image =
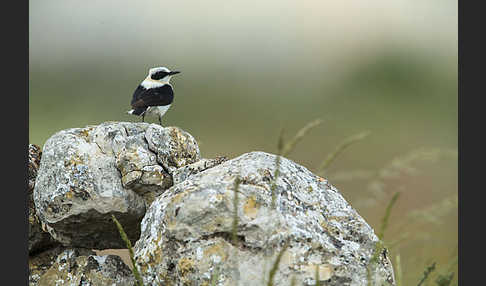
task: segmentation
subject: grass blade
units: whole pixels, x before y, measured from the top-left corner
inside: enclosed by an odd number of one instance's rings
[[[316,265],[315,270],[315,280],[316,282],[315,286],[320,286],[319,268],[319,265]]]
[[[273,175],[273,179],[271,185],[271,191],[272,199],[271,208],[274,209],[276,208],[276,191],[277,185],[276,183],[278,178],[280,174],[280,168],[281,156],[279,155],[277,155],[275,161],[275,170]]]
[[[275,168],[273,176],[273,180],[272,180],[270,189],[271,189],[272,200],[271,207],[273,209],[275,209],[276,205],[276,186],[277,188],[276,182],[280,174],[280,169],[281,155],[283,151],[284,141],[283,137],[284,129],[282,128],[279,135],[278,146],[278,153],[275,160]]]
[[[383,240],[385,231],[388,225],[389,215],[390,217],[391,211],[400,194],[399,192],[396,192],[393,196],[388,205],[386,209],[384,217],[382,218],[382,222],[380,227],[380,231],[377,236],[381,240]]]
[[[365,131],[347,138],[339,144],[333,152],[328,155],[326,159],[322,162],[318,169],[317,174],[321,174],[327,170],[330,165],[336,158],[339,154],[340,154],[347,148],[353,144],[364,139],[369,136],[370,132],[369,131]]]
[[[274,277],[278,269],[280,262],[281,259],[284,253],[287,249],[289,245],[288,241],[287,241],[282,248],[277,257],[269,273],[269,279],[267,285],[268,286],[273,286],[274,284],[273,279],[274,281]]]
[[[384,248],[384,246],[381,240],[378,240],[378,241],[375,246],[375,249],[373,255],[370,260],[367,266],[367,284],[368,286],[372,286],[373,285],[372,278],[372,274],[371,276],[373,266],[378,263],[378,259],[381,253]]]
[[[131,243],[126,234],[122,226],[112,213],[112,219],[116,225],[122,239],[125,243],[129,251],[129,254],[133,267],[132,271],[136,279],[137,283],[138,286],[143,286],[143,281],[139,272],[137,266],[136,262],[134,258],[134,254],[133,249]]]
[[[219,269],[216,265],[211,276],[211,280],[210,285],[212,286],[216,286],[217,281],[219,280]]]
[[[302,128],[298,131],[295,137],[284,146],[281,155],[283,156],[287,156],[295,147],[297,143],[303,139],[303,138],[309,131],[322,123],[322,119],[317,119],[308,123]]]
[[[233,213],[232,232],[232,239],[234,244],[237,245],[238,241],[237,236],[237,230],[239,217],[238,216],[238,193],[241,180],[239,176],[237,176],[234,181],[234,197],[233,204],[234,208]]]
[[[271,184],[272,203],[270,204],[273,210],[276,206],[276,182],[280,174],[280,164],[282,156],[286,156],[294,149],[298,142],[302,140],[309,131],[313,128],[321,124],[323,120],[319,119],[314,120],[308,123],[302,128],[298,131],[296,135],[286,144],[284,144],[284,140],[283,135],[284,131],[283,127],[279,135],[278,146],[278,152],[276,157],[275,162],[276,167],[273,176],[273,180]]]
[[[290,284],[290,286],[295,286],[296,284],[296,280],[295,276],[292,276]]]
[[[388,205],[385,211],[385,214],[382,220],[382,223],[380,227],[380,231],[377,235],[378,239],[379,239],[376,245],[373,255],[368,264],[367,268],[367,272],[368,286],[372,285],[372,278],[371,274],[373,265],[378,263],[378,259],[381,253],[385,248],[383,241],[385,231],[388,225],[388,222],[391,211],[400,194],[401,193],[397,192],[393,196]]]
[[[402,286],[402,275],[401,260],[400,255],[397,255],[395,260],[396,276],[396,285],[398,286]]]
[[[424,270],[424,272],[423,276],[417,285],[417,286],[421,286],[427,279],[431,273],[435,270],[436,263],[434,262]]]

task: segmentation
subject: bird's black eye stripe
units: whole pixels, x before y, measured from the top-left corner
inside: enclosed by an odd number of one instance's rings
[[[151,75],[151,78],[155,80],[159,80],[163,78],[169,74],[168,72],[164,71],[158,71],[160,72],[155,72],[155,73]]]

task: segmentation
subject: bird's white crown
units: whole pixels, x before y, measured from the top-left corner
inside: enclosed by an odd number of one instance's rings
[[[150,68],[149,71],[149,77],[155,73],[158,72],[162,71],[169,72],[171,71],[168,68],[164,67],[153,67],[155,68]]]

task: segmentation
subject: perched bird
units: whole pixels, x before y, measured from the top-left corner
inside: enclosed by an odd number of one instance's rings
[[[132,115],[142,116],[143,123],[146,115],[153,115],[158,117],[161,126],[162,117],[170,107],[173,101],[174,95],[173,89],[169,82],[171,77],[176,74],[181,73],[178,71],[171,71],[164,67],[156,67],[150,69],[148,75],[134,91],[131,103],[132,110],[128,111],[128,114],[134,114]]]

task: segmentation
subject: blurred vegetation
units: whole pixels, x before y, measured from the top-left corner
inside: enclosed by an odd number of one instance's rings
[[[295,7],[290,2],[280,1],[280,10],[269,4],[261,3],[258,9],[242,9],[237,2],[220,1],[221,7],[227,14],[219,13],[212,5],[192,3],[164,3],[172,12],[161,18],[157,9],[148,9],[142,4],[127,4],[126,11],[106,13],[105,2],[86,4],[79,2],[46,0],[42,2],[30,1],[30,55],[29,142],[42,146],[51,135],[59,130],[111,121],[140,121],[126,113],[133,92],[150,67],[163,65],[183,72],[172,79],[176,100],[163,119],[164,126],[177,126],[189,132],[198,140],[203,157],[209,158],[224,155],[231,157],[257,150],[278,154],[282,152],[275,143],[282,129],[291,135],[316,117],[324,121],[307,134],[287,157],[330,180],[375,230],[379,229],[387,204],[398,191],[400,196],[388,218],[386,244],[402,285],[417,285],[428,266],[435,262],[437,267],[422,284],[453,285],[457,279],[457,254],[458,232],[457,209],[458,186],[457,165],[458,114],[457,51],[457,3],[449,2],[372,1],[365,4],[342,1],[330,3],[306,2]],[[347,148],[322,171],[322,164],[347,137],[369,130],[369,136]]]

